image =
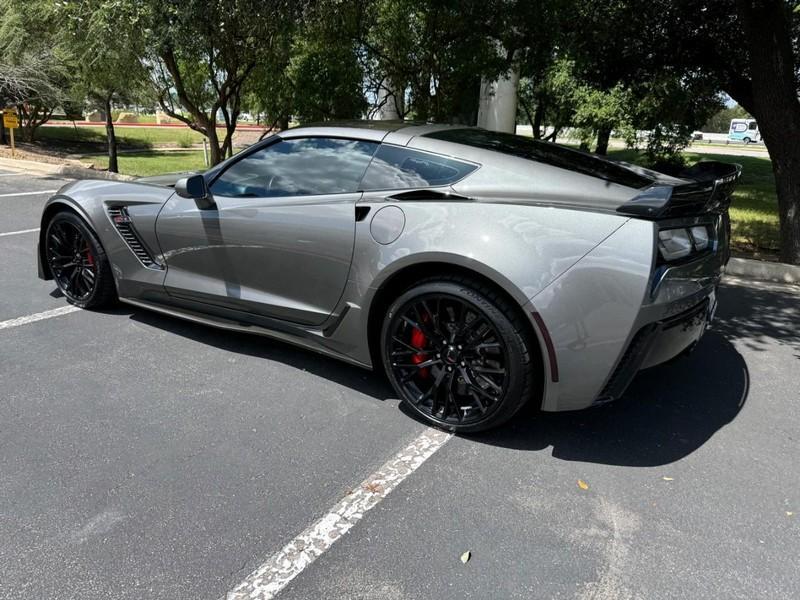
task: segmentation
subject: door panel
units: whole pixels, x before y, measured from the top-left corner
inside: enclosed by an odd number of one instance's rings
[[[171,295],[305,324],[320,325],[334,310],[346,283],[352,257],[355,225],[354,206],[361,193],[349,193],[282,198],[239,198],[215,197],[217,210],[199,210],[193,200],[173,196],[160,213],[157,223],[158,238],[167,264],[166,290]]]
[[[359,183],[378,145],[372,141],[309,136],[284,140],[279,138],[245,151],[230,161],[221,173],[209,176],[210,189],[217,208],[199,210],[193,200],[175,196],[166,204],[157,221],[157,234],[167,263],[166,290],[172,295],[304,324],[320,325],[333,311],[344,290],[352,258],[355,228],[355,203],[360,198]]]

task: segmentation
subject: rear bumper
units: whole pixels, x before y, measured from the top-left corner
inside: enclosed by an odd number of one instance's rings
[[[713,317],[716,309],[716,294],[713,290],[711,294],[687,310],[662,320],[645,324],[635,333],[613,373],[594,403],[595,405],[609,402],[617,399],[623,394],[638,371],[666,362],[692,349],[702,336]]]

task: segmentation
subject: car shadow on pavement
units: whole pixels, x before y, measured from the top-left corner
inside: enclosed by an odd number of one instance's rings
[[[749,374],[744,359],[727,339],[718,333],[709,330],[691,355],[641,372],[636,377],[623,397],[616,402],[582,411],[559,413],[540,413],[527,408],[506,427],[471,437],[477,442],[521,450],[536,451],[552,447],[552,456],[564,460],[628,466],[656,466],[674,462],[696,451],[719,430],[735,418],[745,403],[749,388]]]
[[[720,429],[732,421],[743,407],[749,392],[749,371],[744,358],[734,346],[734,342],[752,352],[764,352],[776,343],[789,346],[800,359],[800,291],[784,286],[749,283],[745,285],[721,285],[719,292],[719,308],[715,322],[691,355],[639,373],[622,399],[612,404],[573,413],[538,413],[528,408],[507,427],[471,438],[478,442],[524,450],[543,450],[552,446],[552,455],[560,459],[630,466],[658,466],[678,460],[697,450]]]
[[[770,342],[776,341],[792,348],[795,356],[800,359],[800,287],[780,286],[752,283],[748,285],[725,285],[720,290],[720,307],[714,329],[725,335],[728,339],[741,341],[747,349],[758,352],[766,351]]]
[[[735,418],[744,405],[749,392],[749,372],[744,359],[731,342],[743,343],[748,349],[765,350],[770,340],[788,344],[800,350],[800,334],[797,327],[800,308],[797,295],[787,291],[728,285],[720,288],[721,303],[716,322],[691,355],[639,373],[622,399],[604,406],[570,413],[541,413],[528,406],[507,425],[494,431],[468,436],[473,442],[526,451],[541,451],[552,448],[552,456],[564,460],[631,466],[656,466],[671,463],[692,453]],[[130,315],[131,319],[228,351],[276,361],[344,386],[378,401],[396,398],[385,377],[291,345],[259,336],[224,331],[138,309],[122,307],[114,313]]]
[[[229,331],[195,323],[186,320],[124,305],[106,312],[110,314],[128,314],[133,321],[164,330],[222,350],[278,362],[294,369],[299,369],[346,387],[365,395],[381,401],[394,398],[394,393],[387,379],[383,376],[333,358],[282,341],[259,335]]]

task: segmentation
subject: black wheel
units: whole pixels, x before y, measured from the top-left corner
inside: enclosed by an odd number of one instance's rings
[[[744,137],[743,139],[743,143],[746,145],[748,145],[751,143],[751,139],[748,137]]]
[[[384,321],[381,339],[382,358],[386,372],[395,390],[408,407],[432,424],[451,431],[476,432],[495,427],[510,419],[531,396],[536,375],[530,341],[526,339],[520,318],[502,298],[480,284],[469,279],[452,277],[424,282],[406,291],[391,306]]]
[[[54,215],[47,227],[45,242],[46,246],[46,259],[58,288],[71,304],[84,308],[97,308],[109,305],[116,299],[116,290],[109,262],[97,238],[81,218],[71,212],[63,211]]]

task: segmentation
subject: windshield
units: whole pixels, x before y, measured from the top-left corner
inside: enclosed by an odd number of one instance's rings
[[[641,188],[649,185],[654,181],[616,163],[589,154],[554,144],[516,135],[473,128],[439,130],[423,136],[503,153],[600,178],[613,183],[635,188]]]

